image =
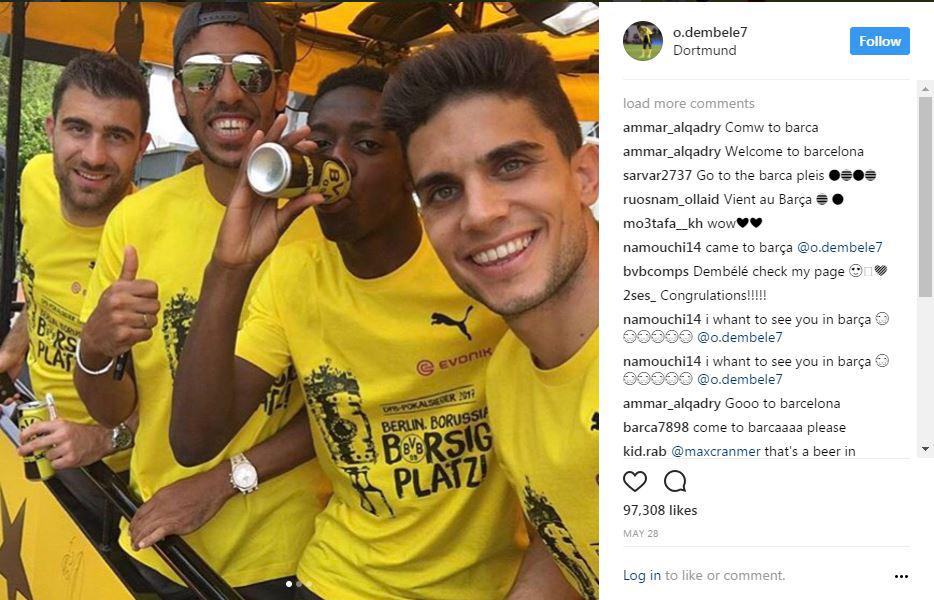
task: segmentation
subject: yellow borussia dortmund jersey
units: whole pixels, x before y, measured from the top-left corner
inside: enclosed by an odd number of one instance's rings
[[[493,455],[484,390],[484,372],[490,354],[505,330],[504,322],[455,288],[424,235],[416,254],[390,275],[364,281],[347,272],[336,246],[328,242],[281,245],[274,253],[265,279],[260,284],[237,342],[237,355],[273,374],[291,361],[295,364],[305,395],[318,457],[334,486],[334,495],[316,523],[316,531],[299,564],[298,577],[313,591],[328,600],[428,599],[433,600],[487,600],[505,597],[517,572],[521,551],[517,533],[521,514],[506,480]]]
[[[96,424],[79,398],[73,385],[74,353],[81,326],[79,317],[96,256],[103,227],[79,227],[67,221],[61,211],[59,188],[54,175],[52,154],[42,154],[33,158],[24,168],[21,179],[20,210],[23,226],[19,259],[19,269],[27,306],[29,347],[27,362],[34,394],[40,399],[50,392],[55,400],[57,413],[61,419],[83,424]],[[130,458],[129,450],[105,458],[105,462],[116,472],[128,469]]]
[[[490,418],[493,428],[497,455],[522,502],[523,510],[568,580],[586,600],[596,599],[599,595],[598,532],[598,426],[598,332],[595,331],[585,345],[569,360],[555,369],[541,370],[534,365],[527,347],[511,332],[506,334],[491,360],[487,378]]]
[[[178,480],[200,473],[272,436],[303,408],[301,390],[291,384],[295,374],[284,365],[276,374],[278,380],[262,404],[226,448],[210,462],[189,469],[175,462],[168,437],[173,379],[201,289],[203,273],[212,253],[225,208],[210,195],[201,165],[130,195],[112,212],[104,228],[98,259],[81,317],[86,321],[102,294],[120,275],[126,244],[135,246],[139,259],[138,278],[158,282],[161,307],[153,338],[132,348],[140,421],[130,468],[132,490],[145,501],[158,490]],[[255,493],[232,497],[206,525],[184,538],[233,587],[294,575],[299,555],[313,532],[313,519],[324,505],[327,483],[314,460],[276,478],[262,482]],[[179,581],[152,549],[132,553],[126,522],[122,524],[121,546],[139,560],[172,579]],[[294,223],[286,237],[321,236],[312,211]]]

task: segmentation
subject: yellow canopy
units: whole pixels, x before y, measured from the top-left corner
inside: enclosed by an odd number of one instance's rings
[[[112,2],[31,2],[26,13],[26,38],[70,46],[107,51],[113,47],[114,24],[124,3]],[[181,7],[176,4],[157,2],[140,2],[145,30],[141,59],[166,66],[172,64],[172,34]],[[313,46],[298,40],[296,50],[297,62],[291,80],[293,90],[312,95],[320,79],[334,70],[357,63],[361,56],[348,52],[322,48],[319,44]],[[598,33],[588,33],[562,38],[542,32],[525,34],[544,44],[558,61],[582,61],[598,52]],[[370,2],[345,2],[328,10],[305,14],[301,26],[314,30],[339,34],[363,40],[348,30],[349,23]],[[580,120],[598,120],[598,76],[594,74],[562,75],[562,84],[571,99]],[[0,3],[0,32],[9,33],[11,28],[11,2]],[[483,26],[507,18],[488,5],[483,12]],[[269,2],[277,10],[288,10],[304,3],[284,2]],[[430,42],[451,31],[446,27],[424,40]]]

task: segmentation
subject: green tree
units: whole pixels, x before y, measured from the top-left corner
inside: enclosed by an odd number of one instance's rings
[[[19,162],[20,167],[37,154],[51,150],[45,134],[44,125],[45,117],[51,112],[52,96],[55,84],[63,69],[61,66],[29,61],[25,61],[23,70]],[[0,142],[4,144],[7,127],[7,107],[9,92],[9,58],[0,56],[0,129],[5,137]],[[8,157],[8,162],[12,163],[11,157]]]
[[[55,84],[64,67],[30,61],[25,61],[23,71],[21,106],[19,161],[8,155],[6,170],[21,169],[27,161],[37,154],[51,150],[44,128],[45,117],[51,113],[52,97]],[[9,70],[10,62],[8,57],[0,56],[0,137],[0,145],[6,145],[7,118],[10,76]],[[4,191],[2,187],[6,173],[0,179],[0,218],[2,220]]]

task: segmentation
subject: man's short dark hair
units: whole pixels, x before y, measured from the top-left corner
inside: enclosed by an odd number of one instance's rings
[[[319,82],[315,97],[315,101],[328,93],[337,89],[351,86],[364,88],[381,94],[389,77],[387,72],[379,68],[367,65],[356,65],[338,70],[328,75]]]
[[[150,113],[150,104],[147,86],[138,68],[116,55],[93,51],[78,55],[69,62],[58,79],[53,92],[52,105],[53,117],[57,117],[64,93],[73,85],[91,93],[100,98],[117,98],[135,100],[139,104],[141,117],[141,133],[147,130]]]
[[[557,71],[546,47],[515,34],[502,33],[454,34],[443,40],[433,48],[422,51],[403,63],[387,84],[383,96],[383,118],[388,128],[396,131],[405,149],[412,134],[442,109],[448,101],[478,94],[496,94],[507,98],[528,99],[542,123],[555,134],[562,153],[569,158],[582,144],[580,127],[570,102],[559,84]]]

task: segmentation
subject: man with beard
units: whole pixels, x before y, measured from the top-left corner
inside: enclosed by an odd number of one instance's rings
[[[119,422],[138,407],[139,423],[131,466],[131,489],[146,502],[129,525],[124,524],[120,541],[158,593],[174,598],[192,595],[149,546],[167,535],[178,532],[228,582],[247,598],[278,598],[292,595],[287,582],[310,535],[327,487],[313,456],[299,388],[290,393],[294,371],[285,364],[263,389],[263,400],[228,443],[197,465],[179,465],[169,447],[168,431],[174,375],[200,293],[203,271],[210,258],[226,202],[253,133],[269,128],[286,104],[289,74],[282,70],[282,38],[274,17],[260,3],[191,3],[181,13],[173,38],[175,71],[174,97],[178,113],[195,137],[204,162],[127,198],[108,218],[84,307],[75,383],[91,414],[106,423]],[[321,236],[311,214],[308,219],[297,221],[285,237]],[[113,366],[127,350],[131,352],[124,378],[112,377]]]
[[[594,146],[584,145],[574,110],[561,88],[553,62],[544,47],[514,34],[455,35],[404,63],[387,86],[382,109],[387,125],[398,133],[406,151],[427,232],[448,272],[466,293],[505,318],[510,329],[496,349],[487,374],[489,405],[496,452],[523,504],[524,513],[538,535],[530,552],[548,551],[580,596],[589,600],[598,597],[598,225],[589,207],[596,201],[598,189],[598,152]]]
[[[181,461],[196,463],[223,447],[260,401],[263,391],[286,364],[294,363],[305,395],[319,459],[334,485],[334,496],[318,518],[318,526],[299,563],[300,599],[355,600],[488,600],[505,598],[513,582],[520,558],[518,507],[492,455],[483,382],[488,356],[506,328],[503,321],[465,296],[448,277],[424,235],[413,198],[398,138],[382,126],[378,108],[387,75],[374,67],[358,66],[336,72],[321,81],[309,117],[310,138],[321,151],[344,161],[353,177],[349,196],[314,210],[327,241],[276,242],[285,222],[312,202],[313,196],[298,197],[278,213],[276,202],[256,198],[242,179],[230,199],[212,258],[205,271],[202,294],[179,370],[173,403],[171,442]],[[258,279],[248,318],[238,334],[238,320],[249,289]],[[285,124],[282,118],[265,137],[276,141]],[[257,268],[266,261],[270,264],[261,280]],[[297,150],[313,150],[306,141]]]
[[[105,499],[70,470],[103,459],[116,473],[127,471],[134,423],[119,423],[114,428],[102,426],[90,417],[73,386],[74,350],[80,328],[79,315],[107,214],[132,190],[131,178],[135,165],[150,141],[146,131],[149,115],[149,99],[146,84],[137,69],[116,56],[92,52],[75,57],[63,71],[54,88],[51,114],[46,120],[46,131],[54,153],[36,156],[25,166],[21,181],[21,216],[23,224],[19,261],[21,278],[26,300],[25,315],[20,316],[0,348],[0,369],[16,378],[25,359],[29,372],[22,374],[38,399],[52,393],[59,418],[30,426],[23,433],[20,455],[44,450],[59,478],[88,510],[88,517],[97,518],[91,533],[99,537]]]

